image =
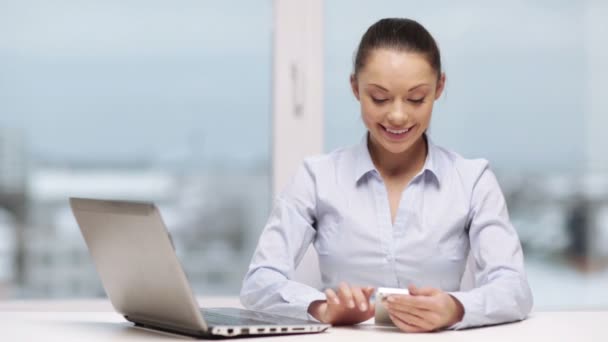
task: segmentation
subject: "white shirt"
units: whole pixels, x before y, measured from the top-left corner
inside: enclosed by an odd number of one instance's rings
[[[480,159],[471,160],[437,146],[428,138],[428,152],[423,168],[404,189],[393,225],[385,184],[370,157],[366,138],[359,145],[306,159],[290,183],[278,197],[258,244],[241,291],[241,301],[246,308],[308,319],[307,308],[312,301],[326,299],[322,291],[292,280],[296,268],[311,242],[317,251],[324,288],[335,288],[343,280],[351,285],[405,288],[410,284],[440,288],[456,297],[463,305],[465,313],[462,321],[451,327],[455,329],[524,319],[531,309],[533,300],[524,270],[522,251],[518,236],[509,219],[505,200],[498,183],[486,160]],[[469,251],[474,261],[475,289],[462,292],[460,285]]]

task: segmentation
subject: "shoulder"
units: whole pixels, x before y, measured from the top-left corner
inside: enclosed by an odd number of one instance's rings
[[[486,174],[491,174],[490,164],[488,160],[483,158],[467,158],[458,153],[443,147],[436,145],[433,146],[438,165],[442,172],[442,177],[459,183],[467,189],[473,189],[482,176]]]
[[[463,203],[468,203],[468,209],[470,213],[483,202],[489,201],[495,204],[504,203],[504,198],[501,188],[488,160],[483,158],[466,158],[455,152],[442,147],[435,146],[435,155],[437,156],[440,172],[441,183],[444,191],[449,192],[452,197],[455,196],[463,201]]]
[[[343,169],[347,169],[356,162],[357,146],[356,146],[342,147],[328,153],[310,156],[304,159],[302,166],[312,177],[324,177],[338,172]]]
[[[351,165],[354,159],[354,149],[350,147],[338,149],[329,153],[310,156],[304,159],[301,163],[295,174],[287,185],[280,194],[280,198],[289,202],[309,207],[313,206],[314,199],[319,196],[319,191],[326,193],[335,191],[340,179],[345,178],[343,173],[353,169],[348,165]]]

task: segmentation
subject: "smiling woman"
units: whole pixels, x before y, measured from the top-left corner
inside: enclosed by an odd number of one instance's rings
[[[336,325],[356,324],[373,317],[375,305],[385,305],[391,319],[402,331],[417,332],[456,329],[525,319],[532,306],[532,295],[525,275],[522,252],[518,236],[509,219],[503,194],[486,160],[464,158],[433,143],[427,135],[434,102],[442,95],[446,76],[441,72],[440,54],[433,38],[425,28],[413,19],[381,19],[369,28],[360,42],[350,83],[354,96],[360,102],[362,119],[368,131],[360,144],[306,159],[290,183],[279,196],[262,234],[241,291],[241,300],[246,307],[304,318],[310,317]],[[294,280],[295,269],[310,244],[314,244],[319,256],[324,292]],[[391,295],[385,301],[373,303],[372,296],[376,287],[408,288],[410,295]],[[474,260],[475,288],[466,291],[460,285],[469,252]]]

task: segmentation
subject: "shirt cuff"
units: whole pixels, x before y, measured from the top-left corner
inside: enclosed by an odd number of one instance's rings
[[[458,330],[466,328],[483,324],[483,317],[478,317],[480,312],[481,305],[480,300],[480,295],[472,292],[450,292],[448,293],[458,300],[462,305],[464,310],[464,314],[462,320],[458,322],[447,328],[453,330]]]
[[[289,304],[290,311],[294,317],[308,320],[319,321],[308,313],[308,308],[313,301],[322,300],[326,300],[326,295],[322,292],[309,286],[304,285],[298,289],[288,288],[281,291],[280,292],[281,297]]]

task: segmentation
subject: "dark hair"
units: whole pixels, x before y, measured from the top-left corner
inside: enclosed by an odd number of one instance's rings
[[[363,36],[356,52],[354,62],[354,76],[356,77],[365,64],[370,54],[373,50],[381,48],[396,49],[400,51],[413,52],[423,54],[433,69],[437,72],[438,78],[441,76],[441,62],[439,49],[432,35],[420,24],[414,20],[402,18],[386,18],[380,20],[369,27]]]

